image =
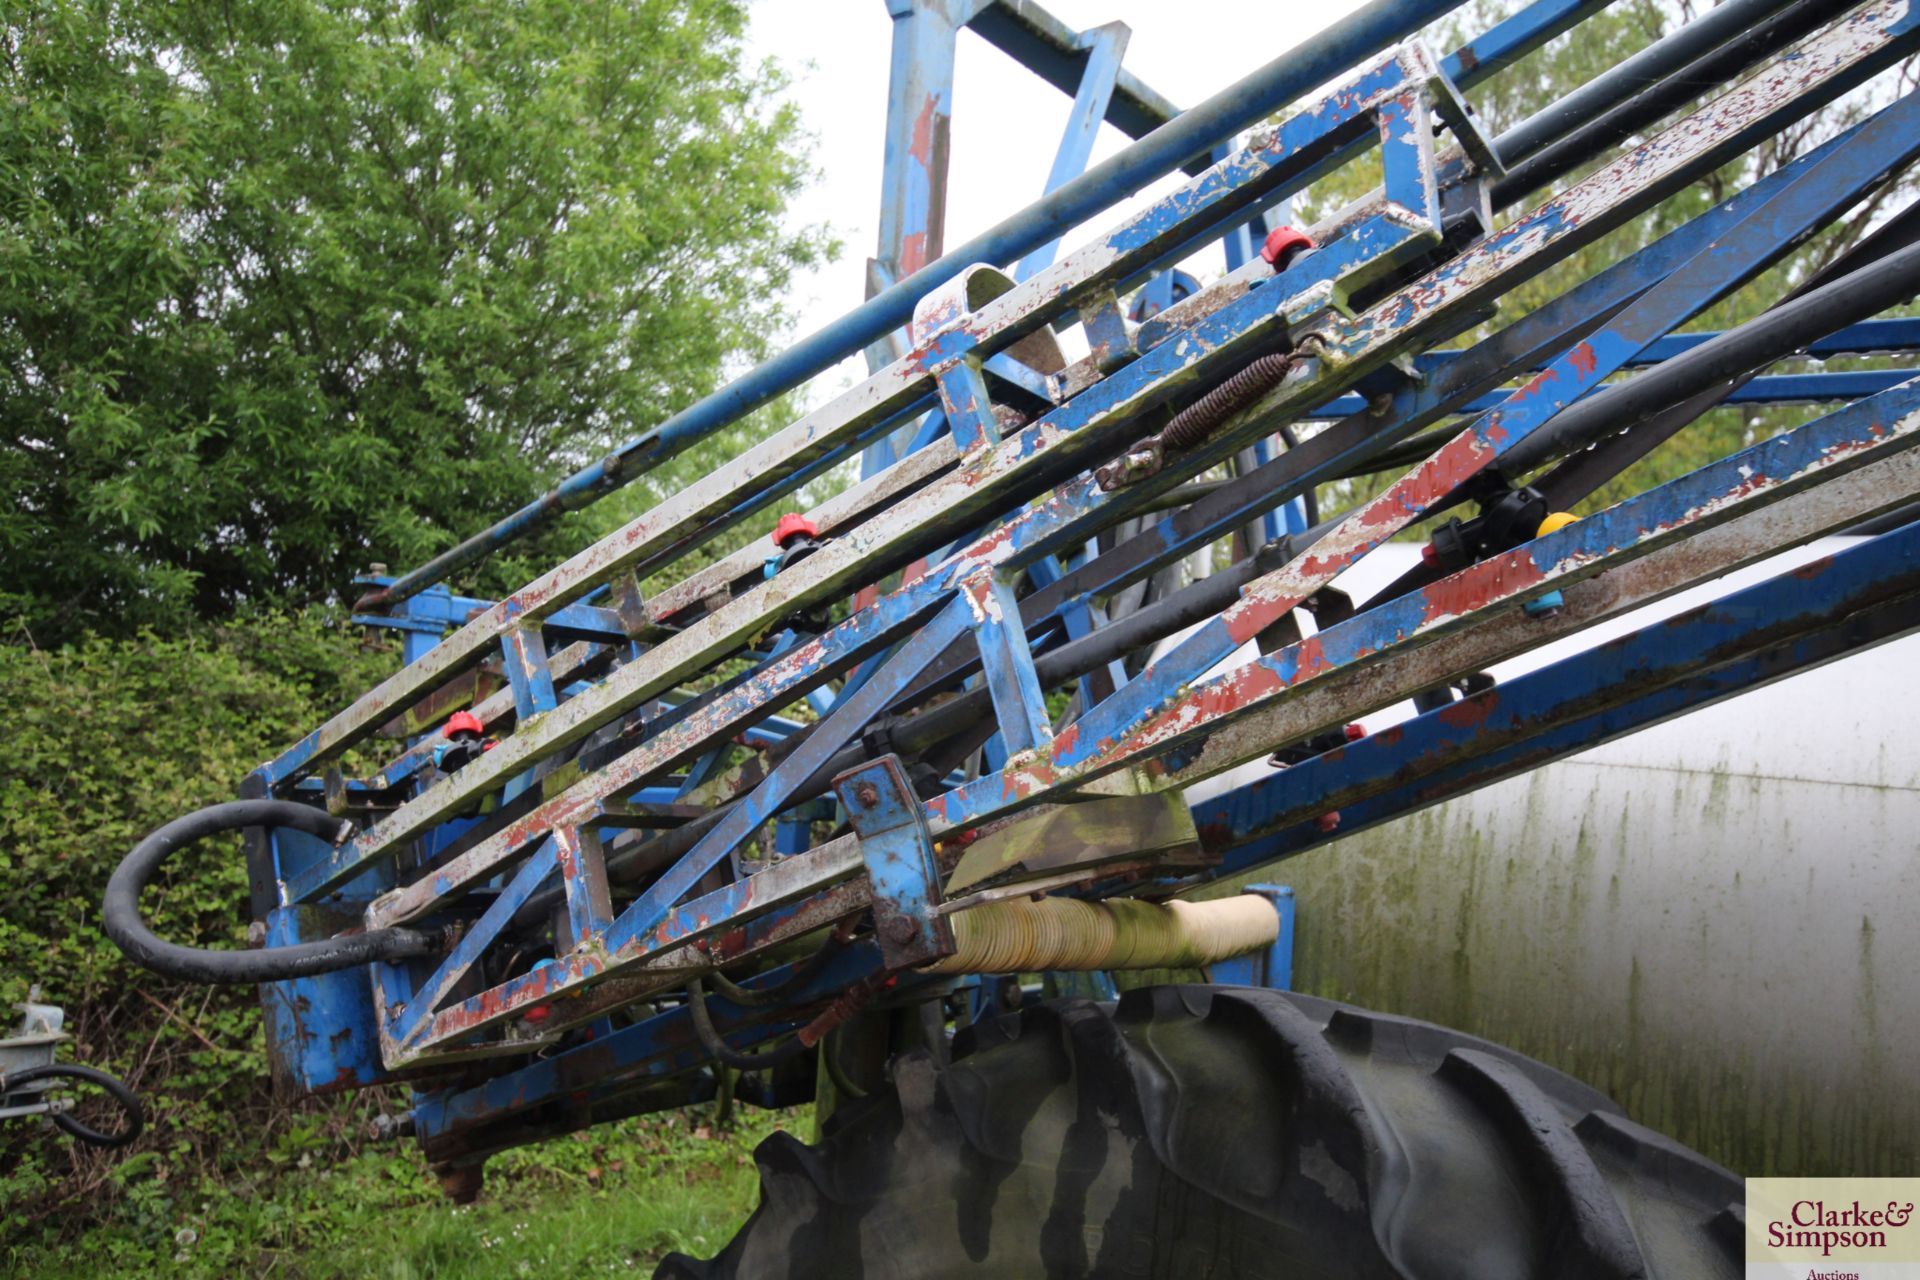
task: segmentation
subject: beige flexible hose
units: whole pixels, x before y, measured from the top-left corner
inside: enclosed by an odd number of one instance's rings
[[[1272,944],[1278,933],[1278,916],[1269,902],[1252,894],[1199,902],[1173,901],[1162,904],[1126,899],[1090,902],[1067,898],[1019,899],[987,903],[954,914],[952,921],[957,947],[955,954],[923,967],[935,973],[996,973],[1047,970],[1075,971],[1107,969],[1200,967]]]

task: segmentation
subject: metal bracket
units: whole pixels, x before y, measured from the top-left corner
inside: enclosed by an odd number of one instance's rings
[[[950,925],[937,911],[942,895],[932,839],[920,802],[898,757],[890,754],[837,776],[832,785],[860,841],[860,851],[871,885],[873,914],[883,962],[888,969],[908,968],[954,953],[955,945]]]

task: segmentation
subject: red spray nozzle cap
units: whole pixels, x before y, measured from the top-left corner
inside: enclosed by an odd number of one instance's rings
[[[1269,233],[1260,252],[1260,257],[1277,271],[1284,270],[1290,260],[1295,254],[1315,247],[1314,241],[1304,233],[1290,226],[1282,226]]]
[[[484,726],[478,717],[471,712],[463,710],[452,715],[446,724],[443,731],[446,737],[451,737],[457,733],[465,732],[480,735],[484,733]]]
[[[803,535],[810,538],[818,538],[818,527],[802,513],[788,512],[779,518],[772,535],[775,545],[784,548],[794,537]]]

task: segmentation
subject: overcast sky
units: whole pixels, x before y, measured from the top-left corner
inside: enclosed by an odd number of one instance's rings
[[[863,298],[864,262],[875,251],[891,27],[884,0],[758,0],[753,9],[749,54],[780,59],[795,79],[792,94],[817,141],[814,157],[821,179],[790,211],[795,224],[829,223],[844,245],[838,261],[795,282],[799,333],[812,332]],[[1352,10],[1361,0],[1276,3],[1271,0],[1044,0],[1044,7],[1076,30],[1120,20],[1133,30],[1123,65],[1181,108],[1195,104]],[[970,32],[961,32],[957,54],[947,244],[956,246],[1041,195],[1071,105],[1069,98]],[[1095,163],[1127,144],[1126,137],[1108,125],[1094,149]],[[1121,219],[1118,213],[1104,216],[1087,234]],[[1087,238],[1069,234],[1063,250]],[[1217,273],[1223,262],[1209,259],[1206,268]]]

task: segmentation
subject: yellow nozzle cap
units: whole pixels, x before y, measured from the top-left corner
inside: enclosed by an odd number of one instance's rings
[[[1577,517],[1570,513],[1562,512],[1554,512],[1545,517],[1538,528],[1536,536],[1545,536],[1576,522]]]

